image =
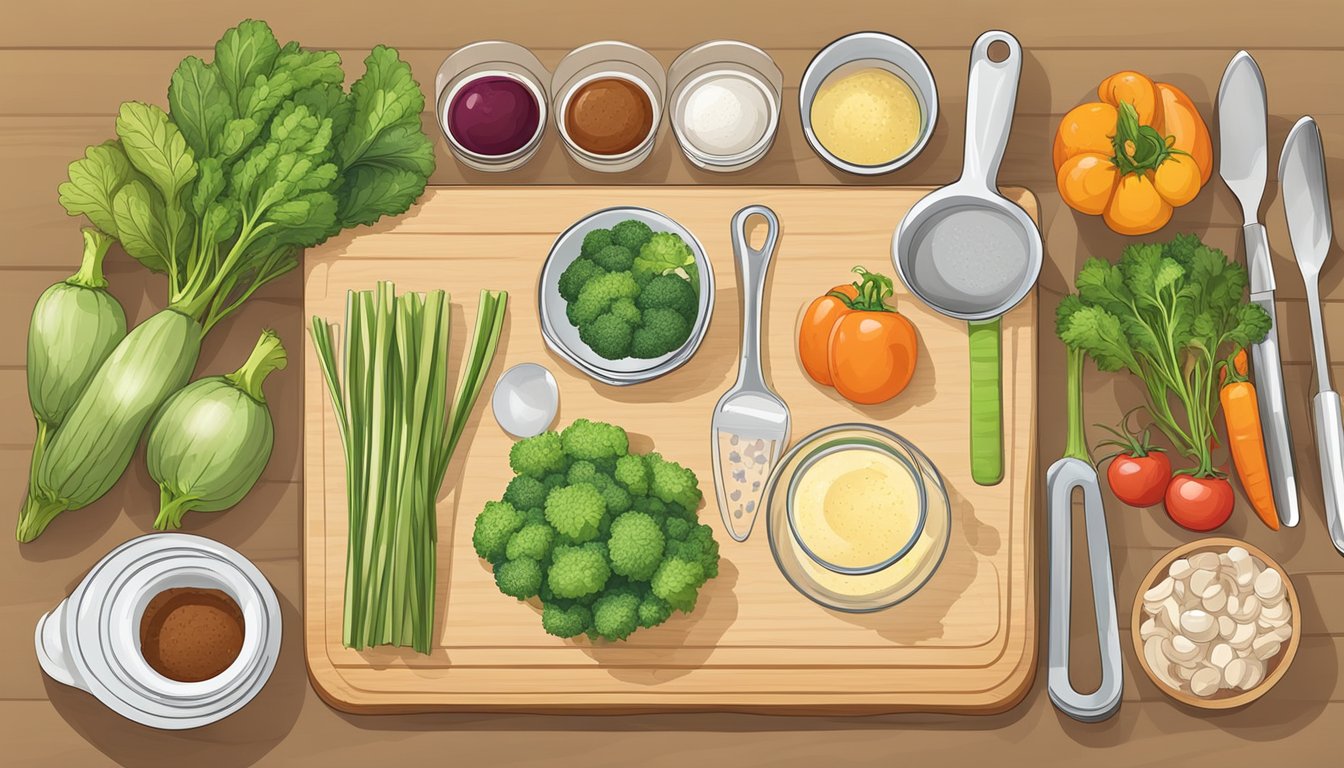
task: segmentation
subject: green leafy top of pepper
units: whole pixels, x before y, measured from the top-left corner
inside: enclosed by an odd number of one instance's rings
[[[1188,472],[1198,477],[1217,476],[1211,456],[1219,384],[1217,376],[1230,352],[1264,340],[1272,324],[1265,310],[1243,299],[1248,280],[1245,268],[1229,260],[1222,251],[1204,245],[1196,236],[1186,234],[1164,244],[1136,244],[1126,248],[1117,264],[1090,258],[1076,277],[1077,293],[1066,296],[1057,310],[1056,332],[1069,349],[1084,352],[1103,371],[1128,370],[1145,384],[1145,407],[1154,422],[1180,452],[1195,464]]]

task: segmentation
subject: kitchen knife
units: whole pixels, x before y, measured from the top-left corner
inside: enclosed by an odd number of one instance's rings
[[[1265,227],[1259,221],[1259,208],[1267,178],[1267,109],[1264,80],[1254,60],[1246,51],[1239,51],[1225,70],[1219,90],[1217,105],[1220,145],[1219,173],[1238,200],[1243,212],[1243,232],[1250,285],[1250,301],[1264,308],[1273,322],[1266,340],[1252,346],[1250,352],[1274,500],[1281,524],[1290,527],[1298,525],[1299,512],[1291,434],[1285,401],[1274,298],[1275,282]]]
[[[1318,127],[1312,118],[1304,117],[1294,126],[1287,139],[1280,159],[1279,176],[1291,243],[1304,279],[1308,300],[1319,390],[1313,400],[1314,422],[1322,477],[1327,525],[1335,548],[1344,554],[1344,422],[1341,418],[1341,398],[1332,388],[1319,289],[1319,275],[1332,244],[1332,225],[1322,146]]]

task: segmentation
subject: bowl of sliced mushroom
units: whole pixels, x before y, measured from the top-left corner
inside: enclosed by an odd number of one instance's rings
[[[1262,550],[1232,538],[1209,538],[1178,547],[1162,558],[1147,575],[1136,598],[1132,621],[1133,640],[1140,665],[1159,688],[1179,702],[1204,709],[1229,709],[1243,706],[1261,697],[1285,674],[1297,651],[1301,635],[1299,599],[1283,568]]]

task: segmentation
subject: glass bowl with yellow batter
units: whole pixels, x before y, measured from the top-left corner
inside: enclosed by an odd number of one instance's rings
[[[937,121],[938,101],[936,85],[928,65],[915,49],[896,37],[876,32],[860,32],[838,39],[819,51],[804,73],[799,90],[799,108],[805,137],[816,153],[833,166],[847,172],[862,175],[875,175],[890,172],[910,162],[926,145]]]
[[[816,431],[796,444],[781,460],[766,486],[767,530],[773,555],[785,578],[804,595],[828,608],[849,612],[869,612],[889,607],[915,594],[933,575],[945,555],[951,527],[951,508],[942,478],[930,460],[910,442],[883,427],[864,424],[840,424]]]

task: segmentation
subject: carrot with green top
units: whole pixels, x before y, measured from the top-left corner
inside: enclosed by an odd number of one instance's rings
[[[1247,378],[1247,353],[1241,348],[1224,366],[1224,376],[1219,397],[1225,416],[1229,447],[1243,490],[1259,518],[1272,530],[1279,530],[1280,524],[1274,502],[1255,387]]]

